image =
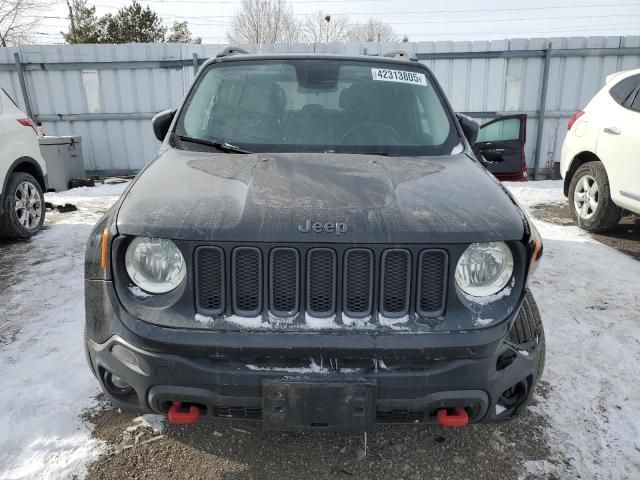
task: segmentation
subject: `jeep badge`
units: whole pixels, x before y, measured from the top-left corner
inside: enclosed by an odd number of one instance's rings
[[[347,232],[347,224],[338,222],[334,223],[328,222],[329,223],[313,222],[307,219],[305,223],[298,226],[298,230],[302,233],[308,233],[312,231],[316,233],[334,233],[337,235],[341,235]]]

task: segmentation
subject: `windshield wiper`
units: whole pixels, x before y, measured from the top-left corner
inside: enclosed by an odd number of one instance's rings
[[[218,150],[229,153],[251,154],[253,152],[246,150],[240,148],[234,145],[228,143],[224,141],[216,140],[209,141],[207,140],[190,137],[181,135],[175,135],[180,141],[192,143],[212,147]]]
[[[342,153],[348,153],[356,155],[372,155],[383,156],[387,157],[392,156],[392,154],[388,152],[380,151],[368,151],[364,152],[339,152]]]

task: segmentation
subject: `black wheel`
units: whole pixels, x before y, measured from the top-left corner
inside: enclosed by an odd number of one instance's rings
[[[0,218],[0,238],[11,239],[25,239],[34,235],[41,229],[44,222],[45,212],[44,197],[41,187],[34,177],[27,173],[17,172],[10,175],[3,199],[3,214]]]
[[[531,355],[538,354],[538,378],[541,377],[544,369],[546,344],[544,330],[540,313],[535,300],[531,292],[527,291],[523,304],[517,317],[508,335],[508,341],[522,351],[526,351]]]
[[[584,230],[592,232],[602,232],[610,229],[617,225],[622,215],[622,210],[611,200],[609,180],[603,164],[598,161],[592,161],[584,164],[576,171],[571,181],[569,189],[569,204],[572,215],[577,224]]]

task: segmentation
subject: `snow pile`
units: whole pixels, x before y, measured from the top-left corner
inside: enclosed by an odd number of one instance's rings
[[[543,380],[548,382],[550,389],[545,398],[541,398],[535,411],[548,417],[551,428],[547,433],[552,450],[569,459],[569,465],[564,465],[560,457],[554,462],[530,462],[526,468],[535,476],[554,472],[561,478],[638,478],[640,465],[640,384],[636,381],[640,364],[640,262],[592,240],[588,234],[574,226],[559,226],[536,220],[536,224],[544,240],[544,257],[539,269],[532,278],[531,287],[540,308],[546,331],[547,359]],[[562,194],[562,181],[508,185],[522,205],[529,206],[542,203],[566,201]]]
[[[145,414],[133,419],[134,425],[127,428],[129,432],[135,431],[141,428],[146,428],[151,429],[154,433],[159,433],[163,432],[166,426],[166,417],[161,415],[153,414]]]
[[[4,393],[0,413],[0,479],[35,479],[60,478],[83,474],[84,466],[95,459],[101,451],[101,443],[91,438],[89,429],[80,417],[84,410],[96,405],[94,398],[99,388],[86,363],[83,350],[83,275],[85,243],[92,226],[100,216],[100,207],[108,208],[126,186],[119,185],[85,189],[46,195],[46,200],[55,203],[75,202],[80,210],[58,216],[57,223],[44,230],[29,242],[16,242],[0,246],[0,270],[3,275],[3,290],[0,294],[0,391]],[[100,196],[92,199],[91,192]]]
[[[325,375],[333,373],[357,373],[362,372],[363,369],[353,368],[345,368],[339,367],[337,360],[329,359],[330,365],[331,368],[325,367],[322,362],[319,366],[313,358],[309,358],[309,367],[263,367],[250,364],[245,365],[246,368],[253,371],[269,371],[290,373],[303,374],[318,374]]]
[[[408,327],[409,317],[408,315],[402,316],[404,317],[396,318],[386,317],[379,313],[379,321],[380,325],[394,330],[406,330]]]
[[[128,186],[128,182],[122,182],[124,183],[112,184],[100,184],[94,187],[80,187],[61,192],[50,192],[45,195],[47,201],[57,204],[66,202],[73,203],[74,200],[80,200],[85,199],[89,201],[95,200],[101,197],[111,197],[111,202],[116,200]]]

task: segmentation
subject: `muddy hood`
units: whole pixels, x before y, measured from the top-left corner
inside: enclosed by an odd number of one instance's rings
[[[465,155],[441,157],[388,157],[372,155],[302,154],[255,154],[249,155],[191,152],[170,149],[160,156],[139,176],[125,195],[118,212],[117,223],[119,232],[125,234],[187,240],[264,242],[425,243],[461,243],[500,240],[520,240],[524,230],[521,213],[498,183],[485,169]]]

